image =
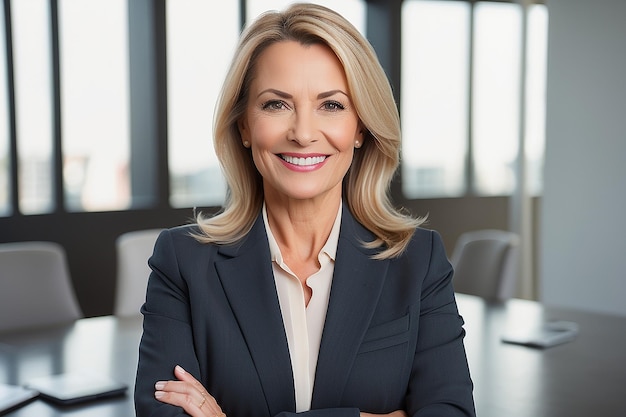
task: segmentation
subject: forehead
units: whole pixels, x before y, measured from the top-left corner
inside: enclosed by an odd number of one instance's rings
[[[255,65],[254,83],[277,82],[287,83],[297,81],[304,81],[308,84],[330,83],[341,84],[344,88],[347,83],[343,66],[332,50],[326,44],[318,43],[304,45],[295,41],[281,41],[268,46],[259,56]]]

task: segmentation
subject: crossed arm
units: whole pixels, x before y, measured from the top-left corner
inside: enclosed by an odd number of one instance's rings
[[[181,367],[177,365],[174,370],[174,374],[177,380],[163,381],[156,382],[155,387],[155,398],[160,401],[169,404],[179,406],[188,414],[192,417],[226,417],[216,399],[211,395],[207,391],[199,381]],[[387,414],[373,414],[361,412],[359,417],[407,417],[407,413],[402,410],[398,410]]]

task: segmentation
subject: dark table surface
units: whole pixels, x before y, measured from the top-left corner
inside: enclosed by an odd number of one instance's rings
[[[543,307],[539,303],[522,300],[511,300],[504,304],[488,303],[475,297],[458,295],[459,312],[465,317],[467,334],[465,344],[475,389],[475,400],[478,417],[581,417],[585,416],[612,417],[626,417],[626,317],[609,315],[565,309]],[[503,334],[536,324],[556,320],[572,321],[578,324],[579,332],[574,341],[544,349],[502,343],[501,338]]]
[[[535,302],[515,300],[504,303],[489,303],[477,297],[458,294],[459,309],[465,320],[467,354],[474,382],[477,413],[478,417],[626,417],[626,317],[544,307]],[[130,385],[127,395],[73,406],[56,406],[40,398],[6,415],[16,417],[50,417],[55,416],[122,417],[134,415],[132,396],[138,354],[137,350],[141,332],[141,317],[121,318],[108,316],[80,320],[72,325],[34,331],[0,334],[0,383],[22,384],[34,377],[76,371],[106,375]],[[579,333],[575,340],[555,347],[540,349],[502,343],[500,338],[506,331],[550,320],[569,320],[579,324]]]
[[[132,397],[138,354],[138,346],[141,335],[142,317],[122,318],[108,316],[82,319],[71,325],[41,330],[0,335],[0,382],[16,384],[22,384],[37,377],[68,372],[76,372],[107,376],[129,385],[127,395],[70,406],[58,406],[41,399],[37,399],[8,414],[8,416],[33,417],[71,416],[76,417],[117,417],[134,416],[134,407]]]

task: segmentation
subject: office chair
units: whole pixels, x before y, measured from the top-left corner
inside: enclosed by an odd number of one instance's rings
[[[127,316],[138,315],[145,298],[147,283],[150,271],[147,261],[152,254],[155,242],[162,229],[149,229],[129,232],[120,235],[116,240],[117,265],[116,294],[114,309],[114,314],[120,316]]]
[[[77,301],[71,281],[64,248],[59,243],[30,241],[26,242],[4,243],[0,244],[0,333],[28,328],[40,327],[69,322],[79,319],[83,314]]]
[[[501,230],[477,230],[462,234],[458,239],[451,258],[451,262],[455,270],[453,281],[454,287],[457,292],[475,295],[491,300],[505,300],[513,297],[517,288],[518,274],[517,268],[519,245],[519,236],[512,232]]]

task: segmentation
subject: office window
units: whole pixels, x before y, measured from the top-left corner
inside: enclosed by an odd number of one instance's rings
[[[546,88],[547,60],[548,16],[546,5],[531,5],[528,12],[527,48],[526,79],[526,102],[525,147],[527,166],[527,190],[530,195],[541,195],[543,180],[543,167],[545,147]]]
[[[457,196],[464,193],[468,135],[467,129],[468,121],[469,43],[470,7],[468,2],[408,1],[403,4],[402,15],[402,91],[401,100],[403,136],[402,163],[403,192],[410,198],[441,196]]]
[[[11,3],[15,92],[17,149],[18,159],[18,179],[19,211],[25,214],[39,214],[51,212],[53,208],[53,122],[50,38],[50,14],[47,0],[22,1],[14,0]]]
[[[521,8],[517,4],[482,2],[475,5],[474,12],[474,46],[473,95],[472,99],[473,113],[473,164],[475,180],[475,191],[481,195],[504,195],[512,193],[515,183],[514,165],[518,151],[520,124],[519,117],[520,113],[521,45]]]
[[[11,166],[9,150],[10,142],[10,130],[9,125],[7,83],[6,65],[0,64],[0,217],[11,215],[11,202],[10,185],[11,177],[10,172]],[[6,48],[4,7],[0,7],[0,63],[6,63]]]
[[[524,9],[517,3],[487,2],[463,2],[408,0],[403,3],[402,16],[402,83],[401,106],[403,126],[402,175],[403,191],[407,198],[460,196],[469,193],[486,196],[511,194],[518,183],[515,174],[515,165],[519,154],[520,130],[524,122],[528,182],[531,193],[540,194],[544,142],[547,12],[545,5],[530,5],[527,10],[526,68],[522,68]],[[521,103],[522,77],[526,77],[525,103]],[[524,104],[524,120],[519,119]]]
[[[213,147],[212,133],[215,104],[238,38],[240,25],[238,2],[221,2],[217,13],[215,3],[201,0],[170,0],[166,3],[167,49],[168,138],[168,147],[170,179],[170,203],[173,207],[218,206],[223,204],[226,187]]]
[[[129,126],[128,13],[126,0],[60,0],[58,4],[61,82],[61,99],[64,189],[67,209],[71,211],[94,211],[127,209],[130,205],[129,156],[130,143]]]
[[[310,0],[309,2],[321,5],[327,7],[336,11],[352,23],[361,33],[365,34],[366,9],[364,0]],[[247,0],[246,11],[246,15],[249,22],[265,11],[272,10],[281,10],[285,8],[290,4],[301,2],[294,0]]]

